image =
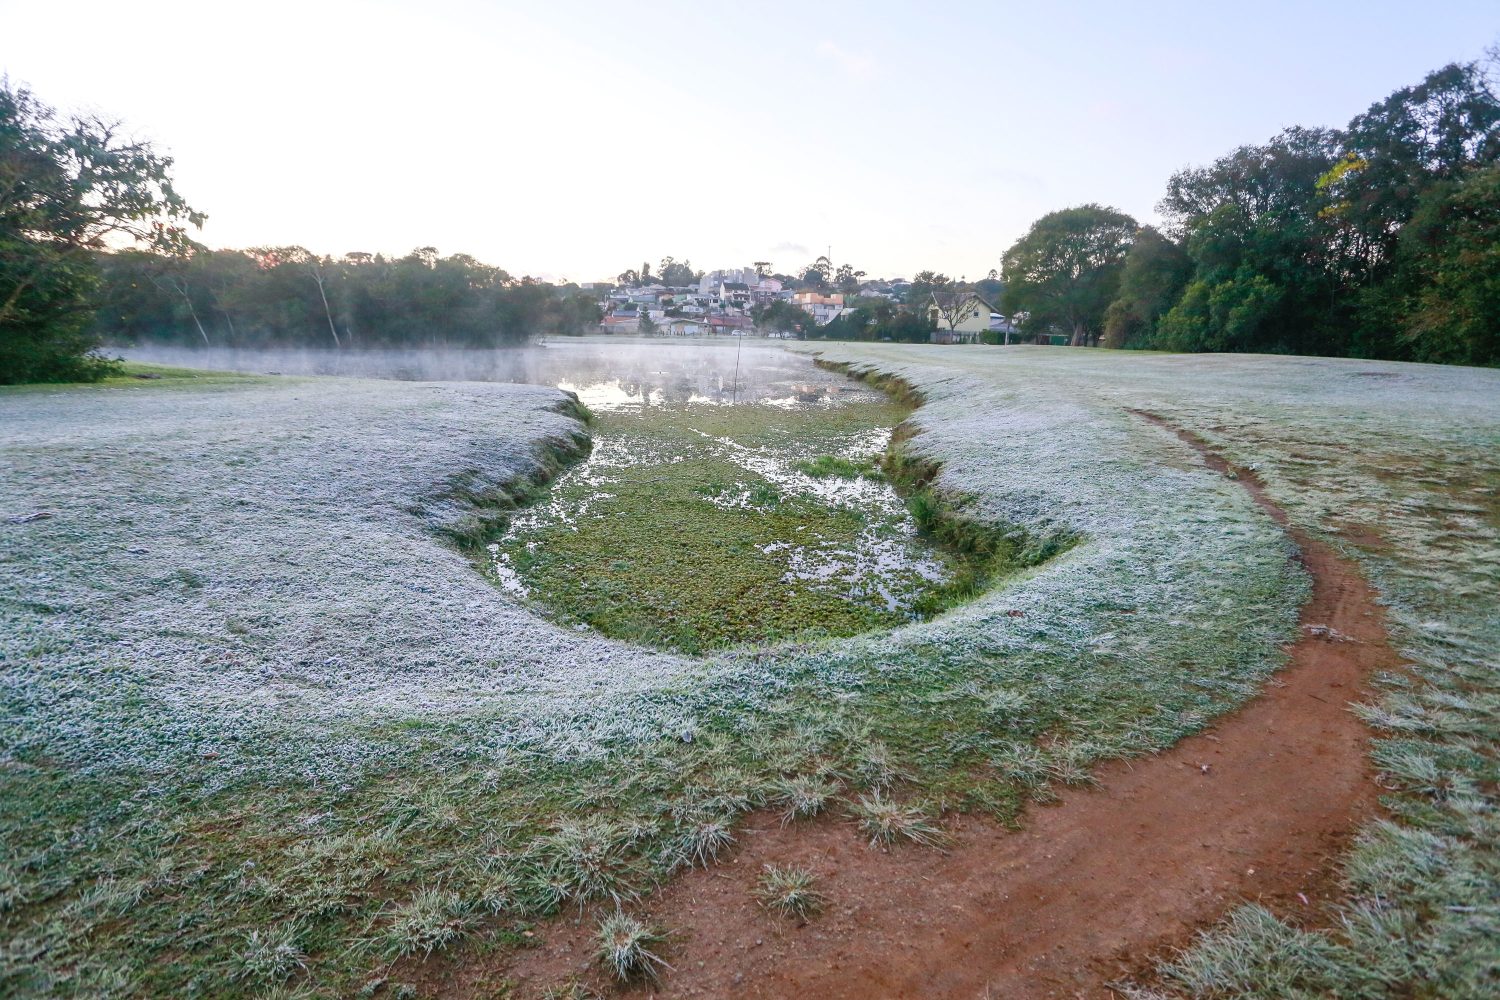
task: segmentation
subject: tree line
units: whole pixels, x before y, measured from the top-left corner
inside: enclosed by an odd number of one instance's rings
[[[1020,316],[1028,332],[1062,331],[1073,343],[1180,351],[1276,352],[1486,365],[1500,364],[1500,97],[1494,73],[1500,59],[1493,51],[1487,61],[1450,64],[1377,102],[1342,129],[1289,128],[1262,144],[1241,146],[1203,167],[1185,168],[1172,176],[1158,208],[1166,223],[1161,229],[1141,225],[1116,209],[1091,204],[1046,214],[1003,255],[1004,307]]]
[[[228,250],[196,249],[187,254],[168,256],[133,250],[101,255],[98,262],[101,277],[94,333],[114,341],[167,340],[215,345],[357,347],[442,343],[456,346],[491,347],[521,343],[539,334],[577,334],[596,327],[602,315],[594,297],[575,288],[520,278],[461,253],[442,257],[434,247],[421,247],[400,258],[357,252],[338,258],[316,256],[300,246]]]

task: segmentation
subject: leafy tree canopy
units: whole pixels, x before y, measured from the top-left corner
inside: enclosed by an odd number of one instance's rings
[[[1125,257],[1138,227],[1133,217],[1095,203],[1049,213],[1035,222],[1027,233],[1003,254],[1002,266],[1007,311],[1026,313],[1029,328],[1059,328],[1068,332],[1076,346],[1093,343],[1102,331],[1105,311],[1116,294]]]
[[[29,90],[0,79],[0,383],[85,380],[103,376],[112,366],[93,353],[99,342],[89,329],[97,279],[96,251],[113,243],[135,243],[157,254],[182,254],[192,248],[185,227],[200,225],[205,217],[191,209],[173,187],[169,176],[172,160],[155,152],[150,145],[124,135],[119,124],[94,116],[62,116],[36,99]]]

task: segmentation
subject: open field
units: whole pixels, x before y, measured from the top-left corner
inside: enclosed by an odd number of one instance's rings
[[[1157,973],[1140,963],[1141,990],[1260,995],[1484,994],[1500,968],[1495,821],[1500,500],[1500,372],[1318,359],[840,345],[823,357],[901,380],[922,396],[891,469],[938,470],[939,531],[1004,533],[1024,570],[933,620],[848,638],[729,648],[698,658],[648,650],[546,621],[487,581],[466,554],[588,443],[570,399],[555,390],[508,385],[221,377],[0,392],[0,516],[53,515],[0,525],[3,680],[0,893],[4,990],[20,995],[324,996],[533,995],[589,958],[559,949],[575,920],[677,899],[688,869],[759,854],[747,830],[788,814],[783,840],[930,840],[1007,850],[1002,830],[1069,785],[1088,786],[1098,764],[1155,755],[1254,698],[1286,660],[1311,583],[1287,534],[1251,496],[1142,411],[1196,435],[1235,466],[1253,471],[1293,526],[1351,560],[1380,592],[1393,645],[1410,666],[1382,674],[1358,715],[1372,726],[1383,806],[1344,860],[1349,907],[1300,915],[1308,930],[1247,908]],[[666,991],[701,986],[689,938],[660,942]],[[862,855],[898,871],[920,848]]]

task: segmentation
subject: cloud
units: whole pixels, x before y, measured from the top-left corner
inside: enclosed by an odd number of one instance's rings
[[[799,258],[807,256],[810,252],[804,245],[787,241],[784,241],[771,248],[770,253],[773,255],[790,256]]]
[[[818,55],[837,64],[848,77],[859,80],[869,79],[873,75],[875,67],[874,57],[867,52],[855,53],[844,49],[832,41],[825,40],[819,43],[816,50]]]

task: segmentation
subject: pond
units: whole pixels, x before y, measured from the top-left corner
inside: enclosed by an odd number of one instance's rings
[[[595,415],[591,456],[559,478],[540,503],[513,516],[504,535],[490,543],[484,567],[499,586],[561,624],[652,646],[695,652],[726,645],[850,635],[924,618],[952,603],[951,582],[965,576],[960,556],[929,544],[880,467],[892,430],[910,410],[877,390],[815,366],[809,358],[757,341],[641,342],[588,339],[499,351],[265,351],[132,349],[134,360],[245,371],[434,380],[464,379],[549,384],[573,391]]]

